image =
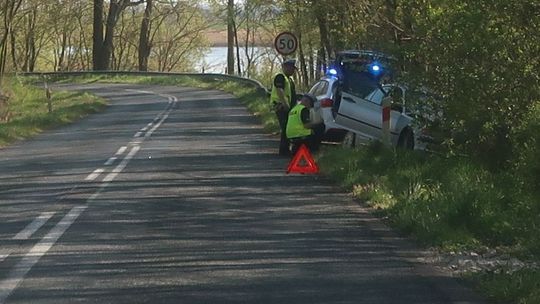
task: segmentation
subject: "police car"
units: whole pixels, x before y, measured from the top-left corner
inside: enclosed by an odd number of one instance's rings
[[[384,98],[392,98],[390,125],[391,141],[393,145],[409,149],[425,149],[426,145],[430,139],[406,106],[406,102],[408,95],[407,88],[396,84],[380,84],[386,82],[392,82],[395,75],[392,66],[394,59],[381,53],[368,51],[345,51],[338,54],[335,61],[330,65],[326,75],[322,78],[311,88],[310,93],[316,96],[318,100],[315,109],[323,119],[325,126],[325,139],[342,141],[344,145],[352,147],[370,140],[382,140],[382,102]],[[416,93],[409,96],[416,97]]]

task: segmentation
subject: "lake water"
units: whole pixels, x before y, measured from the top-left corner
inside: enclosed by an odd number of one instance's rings
[[[214,73],[226,73],[227,61],[227,47],[211,47],[208,52],[204,57],[196,66],[197,72]],[[257,66],[261,64],[267,64],[268,60],[275,62],[279,62],[279,56],[273,48],[267,47],[253,47],[250,52],[254,55],[250,56],[250,57],[254,58],[253,64]],[[242,64],[242,69],[245,69],[247,62],[244,49],[240,48],[240,56]],[[236,48],[235,51],[235,58],[236,56]],[[236,68],[236,62],[235,64],[235,70]]]

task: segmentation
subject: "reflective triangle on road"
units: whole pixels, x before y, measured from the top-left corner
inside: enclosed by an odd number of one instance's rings
[[[315,174],[319,173],[319,169],[308,149],[303,143],[289,164],[286,174],[292,173],[311,174]]]

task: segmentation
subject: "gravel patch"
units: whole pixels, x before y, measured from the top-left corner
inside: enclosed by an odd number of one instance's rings
[[[496,249],[486,249],[481,252],[469,251],[461,251],[443,252],[440,250],[431,248],[424,257],[420,258],[421,262],[431,264],[438,268],[455,276],[459,276],[466,273],[490,272],[511,274],[517,271],[529,269],[530,270],[540,270],[540,262],[533,260],[522,260],[500,251]]]

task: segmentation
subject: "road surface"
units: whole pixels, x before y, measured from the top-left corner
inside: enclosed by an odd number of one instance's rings
[[[87,90],[108,99],[110,104],[106,111],[0,150],[0,303],[372,303],[480,303],[476,296],[453,279],[415,261],[421,253],[407,241],[399,238],[365,209],[323,178],[311,175],[285,175],[288,159],[277,156],[278,139],[265,133],[255,118],[232,96],[223,92],[188,88],[111,84],[63,85],[63,89]]]

